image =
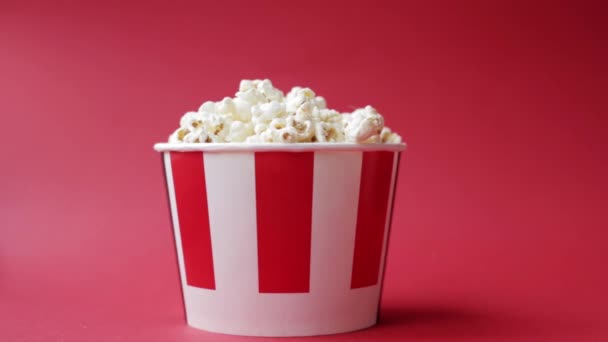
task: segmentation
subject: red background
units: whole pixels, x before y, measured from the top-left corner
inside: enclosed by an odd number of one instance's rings
[[[154,142],[165,140],[185,111],[196,109],[203,101],[234,94],[241,78],[271,78],[280,89],[305,84],[326,97],[331,107],[344,111],[368,104],[374,104],[409,144],[402,162],[382,310],[383,322],[373,329],[318,340],[360,341],[510,340],[603,340],[608,334],[606,181],[607,73],[606,15],[600,2],[435,1],[411,3],[375,1],[362,6],[354,2],[237,2],[123,5],[119,0],[93,6],[64,2],[49,5],[7,0],[0,2],[0,310],[0,341],[157,341],[244,340],[194,330],[185,326],[159,155],[151,149]]]

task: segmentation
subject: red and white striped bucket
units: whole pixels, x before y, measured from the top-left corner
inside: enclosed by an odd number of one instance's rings
[[[401,144],[382,144],[366,145],[313,143],[309,144],[204,144],[156,144],[155,150],[162,152],[174,230],[187,322],[193,327],[220,333],[257,336],[299,336],[339,333],[365,328],[376,324],[382,285],[384,265],[400,153],[406,146]]]

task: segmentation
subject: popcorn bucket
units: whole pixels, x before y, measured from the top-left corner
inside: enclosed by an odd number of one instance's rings
[[[187,322],[192,327],[219,333],[255,336],[302,336],[340,333],[366,328],[377,322],[394,193],[398,170],[400,152],[406,148],[404,144],[373,144],[363,145],[332,143],[270,144],[211,144],[156,144],[155,149],[161,152],[165,171]]]

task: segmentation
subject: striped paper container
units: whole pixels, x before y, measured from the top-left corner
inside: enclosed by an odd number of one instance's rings
[[[400,153],[406,146],[401,144],[374,144],[367,145],[310,143],[306,144],[156,144],[155,149],[161,153],[165,172],[187,321],[190,326],[208,331],[231,334],[257,336],[299,336],[328,334],[352,331],[372,326],[377,322],[387,246]]]

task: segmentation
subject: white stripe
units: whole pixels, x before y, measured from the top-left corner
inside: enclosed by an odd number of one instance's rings
[[[240,300],[238,296],[258,293],[258,270],[257,235],[255,197],[255,161],[253,153],[216,154],[204,153],[204,160],[208,206],[216,289],[220,293],[232,293],[236,300]]]
[[[170,152],[164,152],[163,155],[166,178],[167,184],[168,194],[173,226],[173,230],[175,239],[177,255],[181,284],[183,290],[186,286],[186,282],[187,280],[185,270],[180,230],[176,199],[172,169]],[[184,296],[186,295],[184,290],[183,292]],[[188,303],[186,299],[184,303]]]
[[[316,152],[314,162],[311,259],[310,289],[311,293],[317,293],[332,297],[350,289],[357,218],[358,205],[362,160],[362,152]]]
[[[383,244],[381,257],[381,261],[378,284],[379,282],[380,286],[384,278],[384,268],[386,260],[386,255],[388,238],[389,234],[389,226],[391,222],[392,210],[392,206],[396,184],[395,183],[397,176],[397,172],[399,151],[394,153],[393,167],[392,169],[390,186],[388,202],[386,218],[384,231]]]

